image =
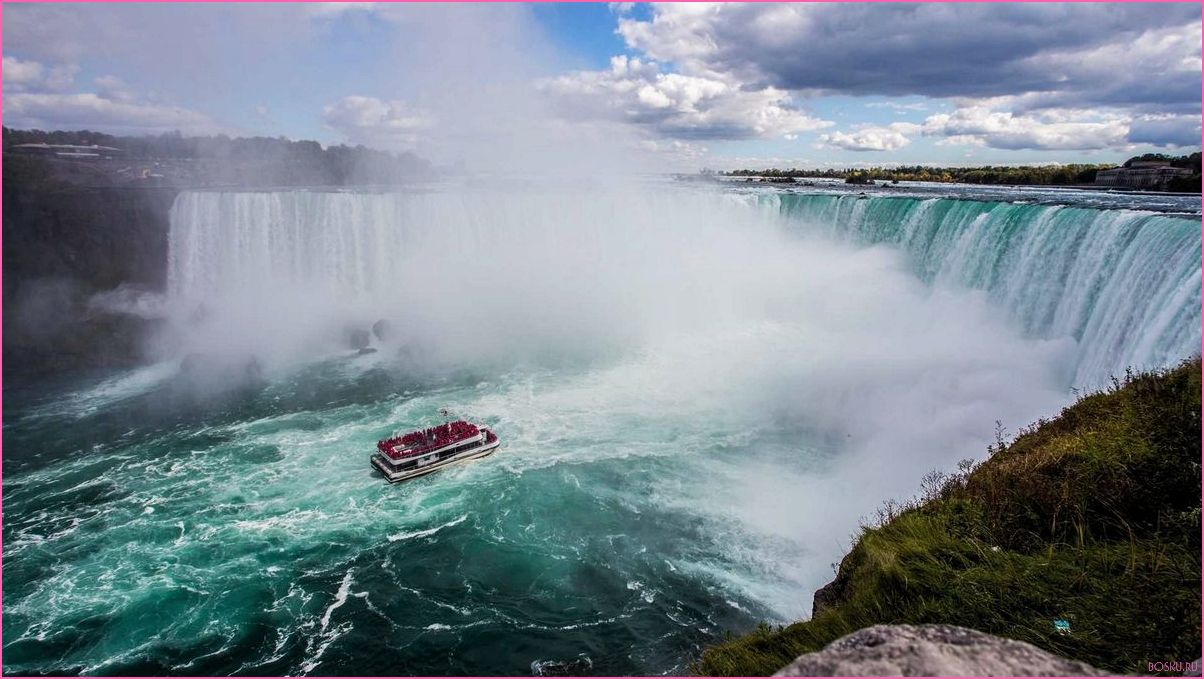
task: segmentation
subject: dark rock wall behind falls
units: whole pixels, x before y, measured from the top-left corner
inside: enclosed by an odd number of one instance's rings
[[[126,286],[148,291],[162,291],[165,286],[170,208],[179,189],[171,186],[122,183],[86,164],[5,155],[3,172],[3,262],[4,378],[17,380],[73,370],[131,365],[140,360],[143,341],[155,323],[136,316],[100,312],[87,306],[94,294]]]

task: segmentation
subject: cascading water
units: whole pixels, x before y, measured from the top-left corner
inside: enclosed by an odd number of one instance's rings
[[[903,248],[918,275],[926,281],[982,289],[1031,336],[1047,338],[1072,337],[1079,343],[1072,384],[1081,387],[1095,387],[1128,368],[1143,369],[1161,367],[1198,352],[1201,341],[1201,231],[1198,217],[1183,217],[1136,210],[1104,210],[1066,206],[929,198],[835,195],[770,194],[763,198],[787,217],[809,229],[863,244],[884,243]]]
[[[649,294],[665,281],[652,282],[656,253],[683,252],[683,239],[731,236],[713,226],[716,216],[743,223],[747,236],[763,238],[772,221],[740,217],[731,203],[708,196],[661,199],[636,211],[613,202],[582,209],[581,196],[540,196],[428,194],[295,192],[251,193],[183,193],[173,209],[169,269],[169,295],[200,300],[254,296],[258,290],[302,289],[309,301],[325,297],[327,307],[362,309],[362,315],[401,313],[425,325],[454,313],[489,316],[489,310],[465,308],[456,294],[465,279],[474,291],[486,286],[571,307],[580,300]],[[901,248],[914,272],[927,283],[982,290],[1028,336],[1047,339],[1072,338],[1079,344],[1067,386],[1096,387],[1127,369],[1162,367],[1198,351],[1201,339],[1201,234],[1196,219],[1142,211],[931,198],[788,194],[776,193],[760,197],[765,206],[807,231],[861,244],[888,244]],[[572,295],[559,296],[537,289],[544,279],[513,283],[522,273],[508,267],[536,265],[562,274],[556,285],[574,287]],[[696,232],[649,228],[661,212],[677,213],[681,222],[695,224]],[[727,265],[750,253],[736,246],[731,258],[710,262],[716,276],[732,277]],[[680,310],[698,297],[688,294],[649,305]],[[549,308],[558,323],[589,316],[564,308]],[[617,231],[630,243],[619,251],[599,245]],[[630,286],[613,280],[614,271],[646,279]],[[600,325],[573,328],[584,337],[607,333]],[[604,267],[587,254],[593,250],[608,255]],[[561,228],[567,215],[577,222],[571,231]],[[716,313],[715,308],[689,308],[690,313]]]
[[[682,673],[704,645],[767,619],[782,622],[808,615],[812,590],[828,579],[858,521],[885,498],[911,495],[926,472],[982,455],[998,420],[1014,430],[1066,404],[1072,382],[1094,382],[1131,364],[1165,364],[1195,352],[1199,336],[1199,232],[1187,221],[1148,213],[942,200],[783,196],[658,187],[653,190],[183,193],[173,208],[167,305],[173,312],[159,364],[5,412],[5,673],[364,674]],[[446,405],[493,427],[504,446],[489,460],[393,487],[373,475],[366,460],[379,437],[433,423]],[[220,353],[254,355],[266,375],[261,390],[193,405],[173,399],[184,357]],[[396,336],[371,340],[376,353],[356,355],[339,332],[391,320]]]

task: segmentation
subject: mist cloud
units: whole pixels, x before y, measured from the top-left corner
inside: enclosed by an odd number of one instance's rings
[[[476,188],[412,194],[287,193],[283,194],[185,194],[177,205],[172,237],[171,294],[182,355],[255,356],[273,379],[317,361],[342,359],[349,367],[436,376],[466,372],[507,384],[512,374],[530,376],[457,405],[505,424],[519,451],[538,451],[506,459],[516,470],[590,461],[602,456],[656,454],[624,439],[610,445],[619,421],[642,431],[680,431],[671,453],[714,449],[715,441],[697,441],[697,432],[744,432],[724,473],[695,475],[685,488],[671,484],[655,502],[686,504],[764,555],[782,543],[793,544],[787,581],[798,590],[768,599],[783,616],[799,616],[858,520],[884,498],[910,496],[925,472],[984,454],[998,419],[1014,430],[1066,402],[1065,369],[1073,360],[1074,342],[1025,340],[979,293],[928,288],[909,273],[901,253],[885,248],[862,249],[794,235],[747,196],[669,187],[596,188],[542,187],[527,189]],[[390,320],[396,336],[371,342],[377,353],[353,357],[343,328],[368,328],[381,317]],[[762,431],[778,434],[773,463],[757,457],[746,444]],[[204,321],[194,319],[198,303],[208,310]]]

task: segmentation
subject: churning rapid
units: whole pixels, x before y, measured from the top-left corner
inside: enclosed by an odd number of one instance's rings
[[[1069,402],[1072,388],[1097,386],[1127,368],[1165,366],[1199,351],[1201,238],[1198,220],[1143,208],[1142,202],[1107,208],[899,193],[861,198],[835,187],[804,194],[770,188],[647,186],[635,188],[448,189],[403,193],[300,191],[183,193],[173,206],[164,328],[151,366],[81,386],[23,396],[23,407],[5,411],[5,673],[362,674],[684,673],[703,645],[766,620],[779,622],[807,616],[812,591],[828,579],[858,521],[886,498],[910,496],[926,472],[984,454],[999,421],[1013,431]],[[493,428],[506,444],[488,460],[391,487],[367,466],[376,439],[438,421],[444,406]],[[349,349],[349,336],[371,344],[372,353]]]

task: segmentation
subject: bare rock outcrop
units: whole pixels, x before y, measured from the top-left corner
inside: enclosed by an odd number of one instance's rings
[[[1109,674],[1086,664],[1057,656],[1027,643],[1005,639],[966,628],[948,625],[875,625],[836,640],[820,651],[802,655],[774,676],[1104,676]]]
[[[841,577],[837,578],[816,590],[813,596],[812,618],[820,613],[833,607],[840,602],[843,591],[843,583]]]

